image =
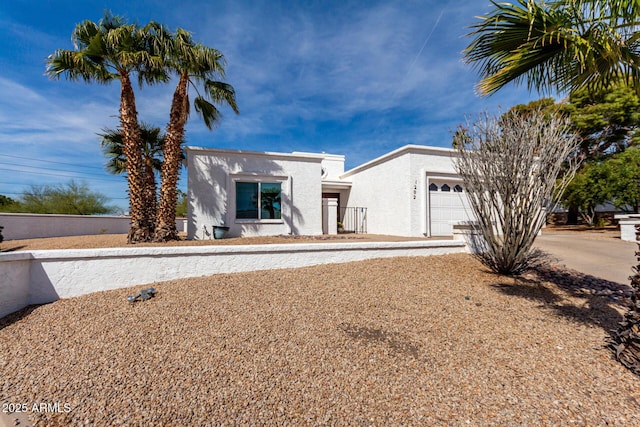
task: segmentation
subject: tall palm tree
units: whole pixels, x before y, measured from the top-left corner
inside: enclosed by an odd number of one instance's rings
[[[106,84],[118,79],[121,85],[119,117],[124,144],[124,151],[127,158],[127,174],[130,203],[131,226],[128,236],[128,242],[133,243],[150,240],[154,225],[145,203],[143,166],[140,127],[138,123],[134,92],[131,81],[131,75],[137,72],[140,84],[167,81],[168,77],[163,68],[157,66],[161,63],[159,56],[152,54],[151,44],[158,25],[153,23],[143,28],[126,23],[122,18],[106,12],[104,18],[97,23],[87,20],[77,25],[72,34],[75,50],[58,50],[47,58],[47,74],[54,79],[66,74],[67,79]]]
[[[235,97],[235,92],[232,86],[216,79],[224,78],[225,73],[224,69],[225,63],[223,55],[215,49],[194,42],[189,32],[179,28],[175,33],[164,37],[164,50],[167,69],[179,77],[172,101],[164,151],[164,161],[161,174],[162,179],[159,208],[154,236],[154,241],[165,241],[179,239],[175,224],[177,196],[177,185],[181,160],[181,146],[190,110],[189,89],[192,88],[197,92],[193,102],[196,111],[201,117],[208,128],[212,129],[220,120],[221,114],[215,105],[224,103],[230,106],[235,113],[239,113]]]
[[[144,201],[146,208],[154,221],[157,211],[157,194],[156,173],[160,172],[163,161],[163,148],[165,136],[159,127],[154,127],[145,123],[141,123],[141,133],[143,152],[142,151],[144,184]],[[103,129],[103,133],[99,134],[101,137],[101,145],[103,153],[108,159],[105,165],[106,170],[111,174],[118,175],[127,173],[127,163],[124,151],[124,139],[121,131],[112,129]]]
[[[512,82],[519,83],[526,82],[529,88],[545,91],[553,89],[563,92],[584,88],[595,90],[608,87],[620,79],[627,80],[636,91],[640,93],[640,2],[625,0],[560,0],[547,2],[535,0],[519,0],[513,4],[492,1],[493,8],[491,13],[472,26],[472,41],[464,52],[465,59],[479,70],[481,79],[478,85],[479,92],[484,95],[491,94]],[[630,281],[634,291],[631,306],[617,330],[611,338],[610,344],[618,360],[640,376],[640,251],[637,251],[637,263]],[[640,243],[640,226],[636,226],[636,240]]]

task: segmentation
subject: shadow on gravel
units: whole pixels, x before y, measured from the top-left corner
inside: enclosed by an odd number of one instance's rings
[[[400,353],[405,354],[417,359],[419,355],[420,346],[398,333],[385,331],[381,329],[371,328],[344,323],[338,326],[345,334],[351,338],[368,342],[375,342],[387,345],[390,349],[396,353]]]
[[[30,305],[24,308],[13,313],[9,314],[4,317],[0,318],[0,330],[1,330],[25,318],[40,306],[47,305],[45,304],[37,304],[35,305]]]
[[[578,305],[573,304],[546,286],[542,281],[519,278],[513,283],[497,283],[492,285],[504,294],[523,298],[541,303],[540,307],[552,310],[559,315],[581,323],[600,327],[608,333],[616,327],[618,322],[622,321],[622,317],[612,305],[617,305],[601,296],[580,294],[571,292],[572,295],[587,299]]]
[[[19,246],[9,247],[4,249],[0,249],[0,252],[10,252],[17,251],[26,247],[25,245],[23,245]]]
[[[505,294],[542,302],[544,307],[554,310],[557,314],[581,323],[593,325],[600,327],[608,333],[616,328],[622,317],[616,308],[625,309],[632,291],[630,286],[602,279],[575,271],[544,264],[537,267],[530,271],[526,275],[514,279],[514,283],[498,283],[493,286]],[[546,281],[552,283],[561,289],[576,297],[583,298],[584,302],[577,305],[572,304],[546,285]]]

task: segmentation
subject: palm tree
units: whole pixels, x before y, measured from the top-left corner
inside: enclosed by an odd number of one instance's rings
[[[526,82],[529,88],[545,91],[554,89],[563,92],[585,88],[592,90],[609,87],[620,79],[628,82],[638,93],[640,90],[640,2],[625,0],[596,1],[592,0],[562,0],[547,2],[532,0],[518,0],[516,4],[499,3],[492,0],[493,10],[472,27],[472,41],[464,52],[465,59],[479,70],[481,77],[478,87],[480,93],[484,95],[492,94],[511,82],[519,83]],[[640,251],[637,251],[637,263],[630,281],[634,291],[631,306],[617,330],[611,338],[610,345],[617,359],[636,374],[640,375]],[[636,240],[640,243],[640,226],[636,226]]]
[[[530,89],[568,91],[586,87],[592,89],[612,86],[619,78],[626,78],[636,83],[640,81],[640,61],[637,28],[640,15],[640,3],[621,0],[598,1],[572,0],[545,2],[534,0],[518,0],[517,4],[492,2],[494,9],[491,14],[480,18],[480,22],[472,26],[474,39],[464,51],[465,59],[479,70],[482,77],[477,88],[482,95],[490,95],[511,82],[519,83],[526,82]]]
[[[158,67],[161,59],[152,53],[151,43],[158,26],[152,23],[143,28],[125,23],[123,19],[106,12],[104,18],[97,23],[87,20],[77,25],[72,34],[75,50],[58,50],[47,58],[47,74],[52,78],[59,78],[64,75],[71,80],[80,80],[105,84],[119,79],[121,86],[119,116],[124,145],[124,152],[127,158],[127,174],[130,203],[131,226],[128,236],[128,242],[133,243],[150,240],[154,224],[145,205],[143,164],[141,142],[141,131],[138,123],[134,92],[131,81],[131,74],[137,72],[140,85],[144,82],[151,84],[160,81],[167,81],[168,77],[162,68]]]
[[[162,181],[158,214],[154,240],[163,242],[178,239],[175,223],[177,196],[177,185],[181,160],[181,146],[190,110],[189,89],[194,88],[197,94],[193,102],[195,110],[202,118],[206,126],[211,130],[219,121],[222,115],[215,105],[225,103],[231,107],[235,113],[239,113],[235,98],[234,88],[228,84],[215,79],[224,78],[225,61],[222,54],[215,49],[194,42],[189,32],[179,28],[174,34],[164,36],[165,65],[169,71],[178,75],[179,79],[172,100],[164,153],[164,161],[161,174]]]
[[[143,161],[144,191],[145,205],[149,212],[151,218],[155,219],[157,208],[157,195],[156,172],[159,173],[161,169],[163,161],[163,147],[165,136],[159,127],[154,127],[145,123],[141,123],[141,132],[143,151],[142,155]],[[127,173],[127,166],[126,157],[124,153],[124,146],[123,135],[120,130],[107,129],[103,129],[104,133],[98,134],[102,137],[101,144],[103,153],[108,159],[105,165],[105,169],[111,174],[118,175]]]

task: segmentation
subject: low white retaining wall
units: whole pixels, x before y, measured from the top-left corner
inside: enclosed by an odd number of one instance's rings
[[[452,225],[453,239],[455,241],[460,241],[465,242],[467,252],[472,254],[482,250],[486,245],[484,238],[482,236],[481,232],[475,229],[474,224],[468,221],[466,221],[457,223]]]
[[[0,254],[0,318],[31,304],[39,304],[95,292],[182,278],[203,276],[222,273],[291,268],[330,263],[341,263],[368,259],[404,256],[423,256],[465,252],[465,243],[460,241],[413,241],[409,242],[363,242],[226,246],[125,248],[70,250],[43,250]]]
[[[5,240],[84,235],[111,234],[128,234],[131,219],[127,216],[100,216],[78,215],[33,214],[11,213],[0,213],[0,226],[4,226],[3,235]],[[176,226],[179,232],[186,232],[186,218],[176,218]]]

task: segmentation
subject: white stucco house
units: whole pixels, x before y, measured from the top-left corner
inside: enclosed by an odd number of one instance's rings
[[[257,152],[190,147],[186,147],[187,159],[189,212],[188,217],[188,239],[208,239],[214,225],[229,227],[228,236],[279,235],[283,234],[312,235],[335,232],[335,224],[339,221],[349,231],[405,236],[452,236],[452,224],[468,220],[471,215],[461,179],[455,171],[452,160],[456,150],[416,145],[406,145],[348,171],[344,170],[345,157],[341,155],[297,152],[289,153]]]

